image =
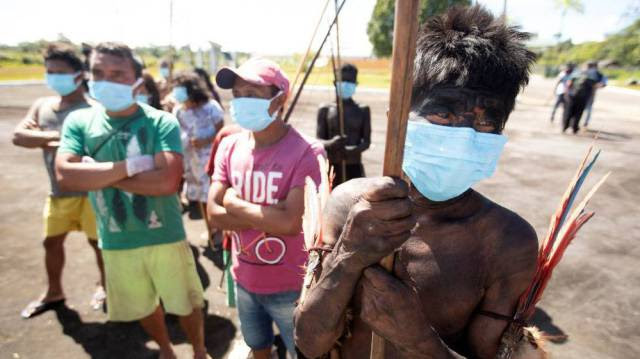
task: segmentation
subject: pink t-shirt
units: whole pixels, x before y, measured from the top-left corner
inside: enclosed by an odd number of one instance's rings
[[[304,188],[305,177],[309,176],[318,184],[320,180],[320,172],[317,155],[325,153],[321,144],[300,134],[295,128],[290,128],[287,134],[277,143],[264,148],[254,149],[250,133],[246,131],[231,135],[222,140],[215,158],[215,168],[212,180],[231,186],[244,200],[265,206],[273,205],[286,198],[290,190],[297,187]],[[232,272],[235,279],[242,287],[253,293],[264,294],[301,290],[307,253],[304,249],[303,233],[293,236],[274,236],[254,229],[232,232]]]

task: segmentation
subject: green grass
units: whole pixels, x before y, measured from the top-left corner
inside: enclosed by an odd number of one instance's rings
[[[2,62],[0,65],[0,81],[32,80],[43,80],[45,71],[43,66],[38,64],[29,64],[29,65],[17,63],[12,63]]]
[[[389,88],[390,82],[389,60],[383,59],[381,60],[346,60],[357,66],[359,70],[358,77],[358,85],[362,87]],[[314,68],[307,81],[307,85],[332,85],[335,80],[330,62],[324,66]],[[289,77],[292,82],[295,77],[298,65],[292,61],[287,61],[280,64],[283,69]],[[304,72],[300,76],[299,82],[301,82]]]
[[[0,81],[10,81],[33,80],[44,80],[45,70],[43,64],[24,64],[11,61],[0,61]],[[148,66],[147,69],[155,78],[159,78],[160,74],[157,65],[152,66]],[[188,66],[179,62],[175,67],[176,71],[188,68]]]
[[[347,60],[356,65],[359,69],[358,84],[362,87],[389,88],[390,82],[390,68],[388,59],[367,59],[363,60]],[[23,80],[40,80],[44,79],[44,68],[42,64],[24,64],[14,59],[8,60],[0,60],[0,81]],[[308,80],[306,85],[332,85],[334,78],[330,63],[320,67],[315,67]],[[297,70],[297,59],[281,62],[281,66],[292,82]],[[148,70],[155,77],[159,76],[156,58],[144,58]],[[178,71],[184,69],[189,68],[188,64],[177,63],[175,67]],[[300,74],[300,82],[304,74]]]

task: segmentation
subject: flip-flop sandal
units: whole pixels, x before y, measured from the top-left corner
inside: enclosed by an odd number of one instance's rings
[[[29,319],[41,314],[46,311],[54,309],[61,305],[65,302],[65,298],[57,300],[46,302],[40,301],[40,300],[29,303],[26,308],[21,311],[21,317],[25,319]]]
[[[103,290],[97,289],[95,293],[93,295],[90,305],[94,311],[103,310],[104,310],[106,297],[106,292]]]

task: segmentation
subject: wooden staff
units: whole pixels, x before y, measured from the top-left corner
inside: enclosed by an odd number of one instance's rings
[[[412,86],[413,64],[415,53],[418,25],[419,0],[396,0],[395,9],[391,80],[386,141],[383,169],[383,176],[389,176],[402,177],[402,163],[407,124],[410,108]],[[373,332],[371,348],[371,359],[380,359],[385,357],[385,340]],[[382,260],[380,264],[389,272],[393,271],[394,255],[389,255]]]
[[[346,1],[347,0],[343,0],[337,10],[335,16],[330,25],[328,30],[312,60],[304,76],[300,85],[297,89],[292,101],[285,114],[284,121],[286,124],[293,111],[306,82],[321,52],[323,47],[330,35],[333,27],[340,12]]]
[[[335,29],[336,33],[336,62],[334,65],[334,81],[336,81],[335,87],[338,95],[337,102],[337,108],[339,121],[340,131],[340,135],[344,137],[345,135],[344,114],[344,110],[341,93],[338,84],[342,81],[341,72],[342,62],[341,64],[340,45],[339,27],[338,6],[338,0],[334,0],[334,2],[336,13]],[[346,182],[347,178],[346,171],[346,160],[344,157],[341,162],[342,183]]]
[[[321,24],[323,19],[330,0],[326,0],[325,4],[321,12],[320,16],[312,34],[312,35],[305,53],[300,62],[298,66],[294,80],[291,85],[292,92],[297,86],[298,81],[308,57],[310,53],[311,47],[316,36],[318,30]]]
[[[334,77],[334,89],[337,109],[339,121],[339,133],[341,137],[345,137],[344,122],[344,116],[342,99],[341,94],[338,84],[341,80],[340,69],[337,68],[336,60],[336,56],[334,55],[333,46],[331,48],[331,59],[332,69]],[[346,160],[343,158],[341,161],[341,183],[346,182]]]

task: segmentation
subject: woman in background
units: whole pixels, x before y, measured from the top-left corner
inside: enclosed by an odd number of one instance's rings
[[[150,74],[145,70],[142,76],[143,82],[135,96],[137,102],[145,103],[157,109],[162,109],[160,101],[160,95],[155,81],[151,74]]]
[[[172,96],[178,102],[172,111],[178,119],[182,131],[181,135],[184,153],[184,177],[186,187],[185,191],[186,197],[189,202],[189,218],[194,219],[200,219],[204,217],[210,180],[205,168],[210,156],[212,144],[217,132],[223,127],[223,111],[218,102],[212,99],[204,81],[200,78],[196,72],[191,71],[180,73],[174,76]]]
[[[210,75],[205,69],[201,68],[195,68],[194,70],[198,75],[205,83],[211,95],[215,101],[217,101],[221,108],[225,108],[222,105],[221,99],[215,88],[212,83],[210,77]]]

